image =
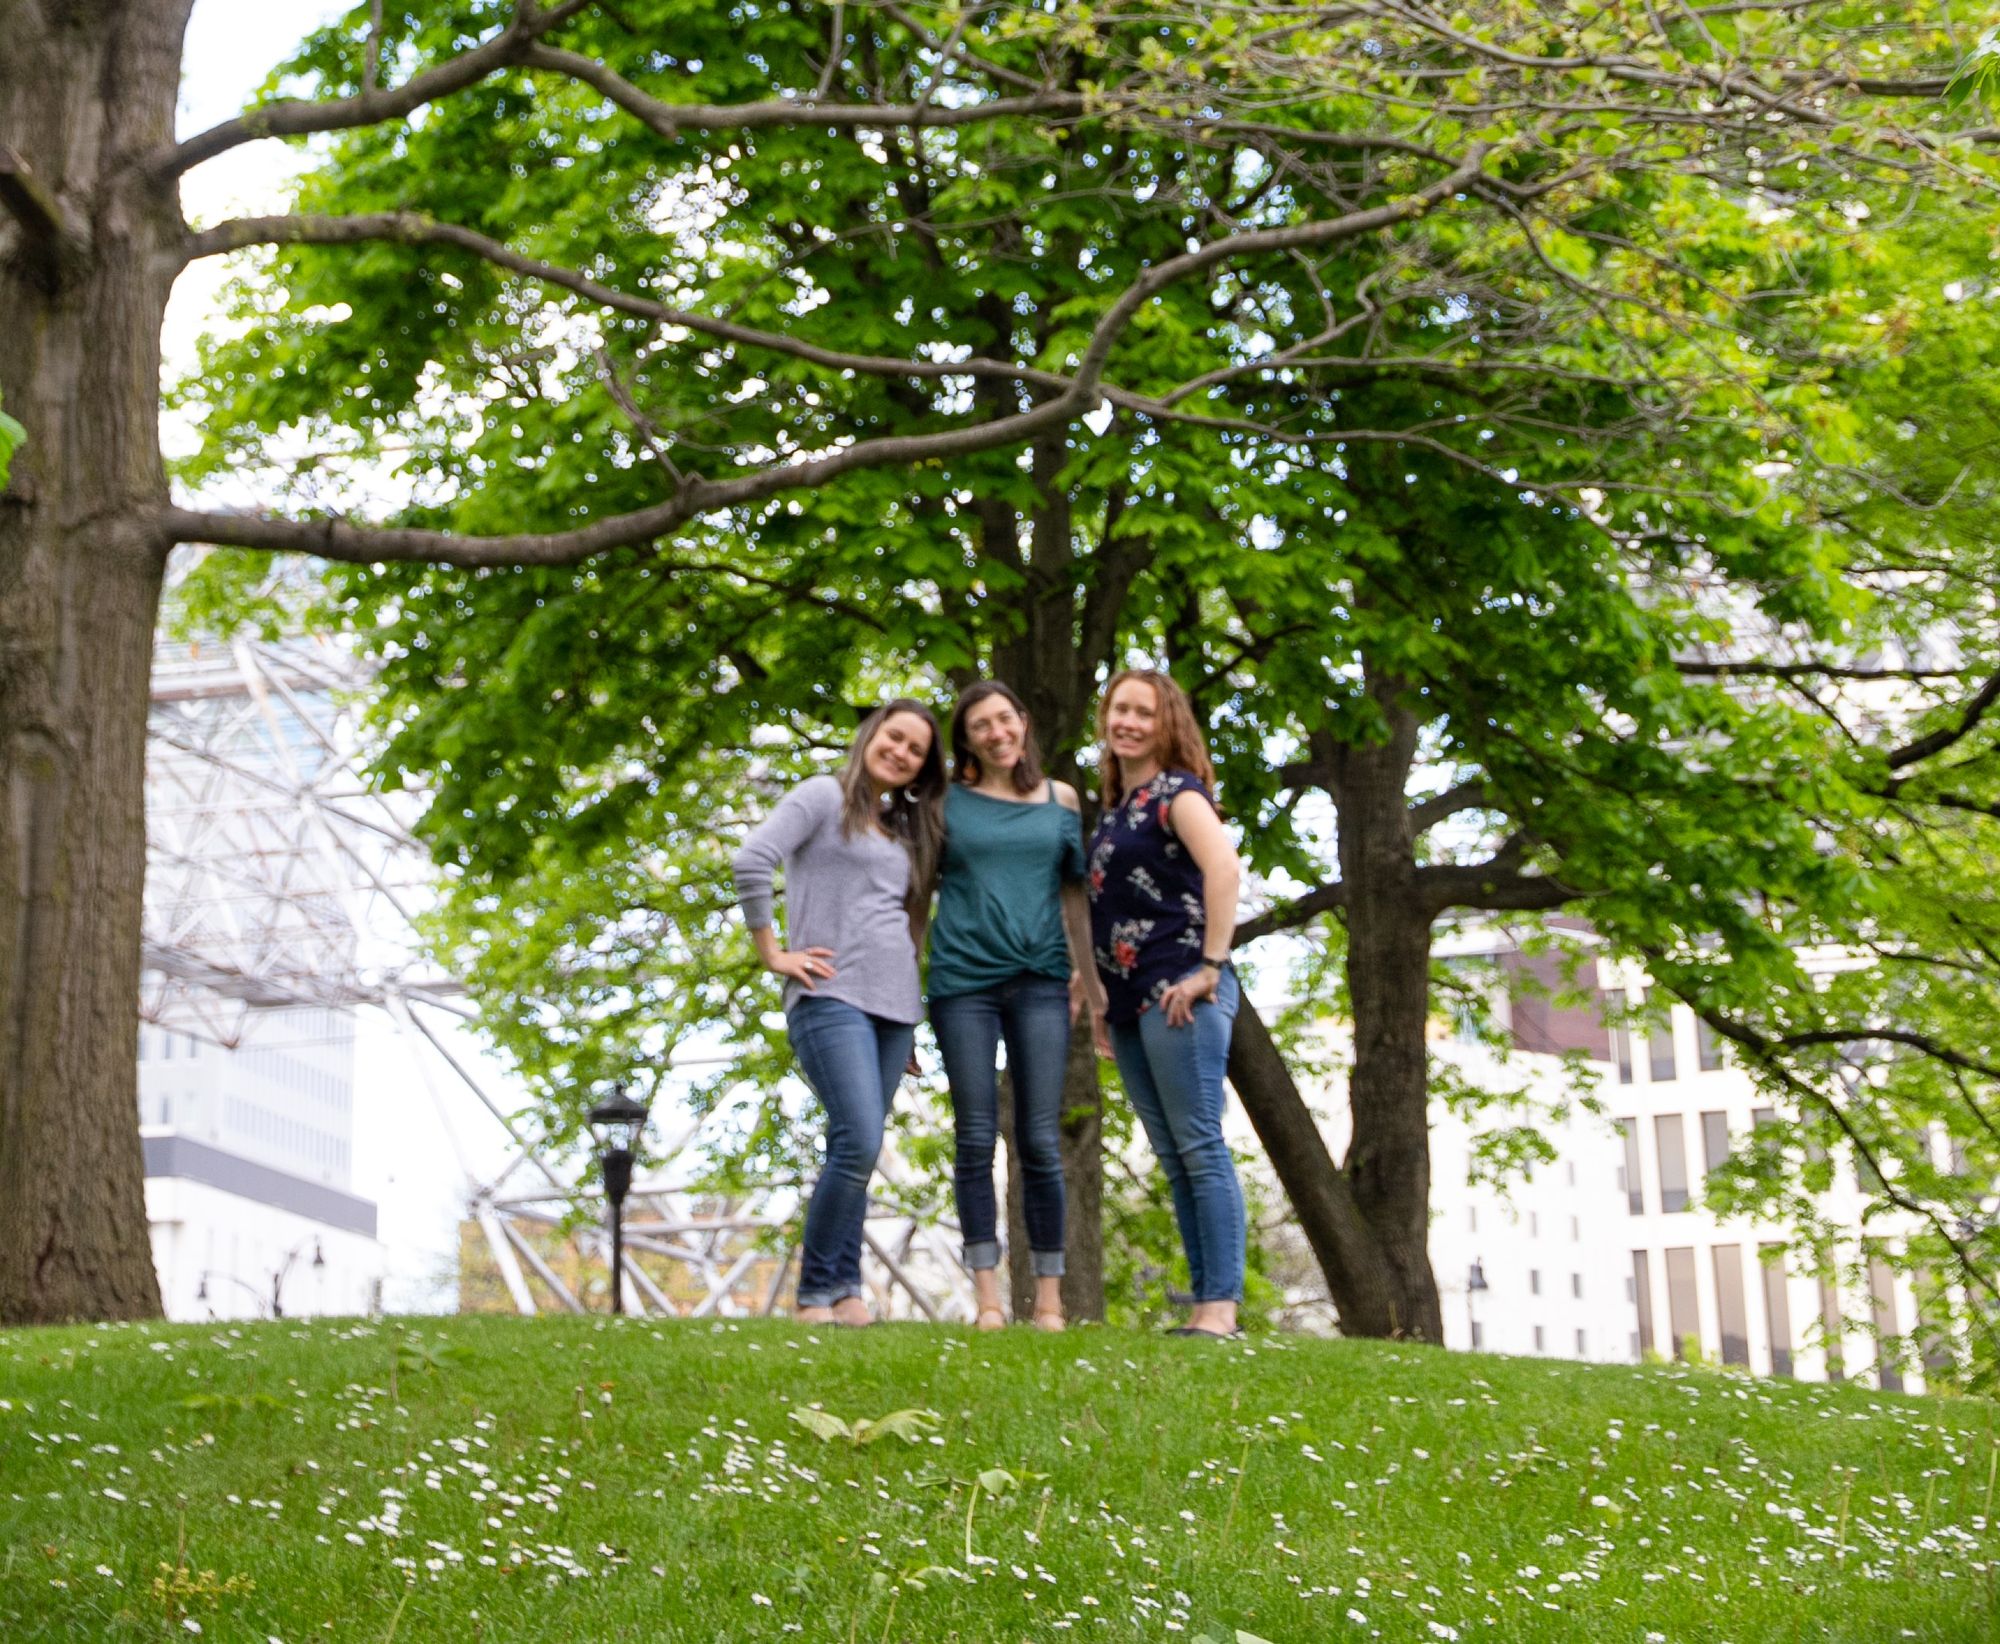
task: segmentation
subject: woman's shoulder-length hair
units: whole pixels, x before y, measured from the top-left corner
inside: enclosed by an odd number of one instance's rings
[[[1182,770],[1196,776],[1214,795],[1215,777],[1205,738],[1188,694],[1164,671],[1146,668],[1126,668],[1112,674],[1099,699],[1096,720],[1100,765],[1100,794],[1105,807],[1115,805],[1122,796],[1119,784],[1119,767],[1107,740],[1107,713],[1112,696],[1122,684],[1139,680],[1153,687],[1161,736],[1161,767]]]

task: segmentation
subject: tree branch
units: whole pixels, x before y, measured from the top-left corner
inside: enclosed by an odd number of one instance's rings
[[[1473,778],[1457,784],[1443,792],[1414,801],[1407,811],[1410,834],[1414,839],[1443,820],[1468,810],[1488,808],[1491,796],[1483,778]]]
[[[1233,938],[1234,943],[1240,946],[1273,934],[1293,930],[1326,913],[1344,909],[1348,899],[1345,883],[1336,881],[1317,888],[1291,901],[1268,910],[1237,926]]]
[[[1790,663],[1748,659],[1741,661],[1712,662],[1676,660],[1676,672],[1690,678],[1764,678],[1787,679],[1810,678],[1853,680],[1898,680],[1913,681],[1963,677],[1964,669],[1866,668],[1815,662]]]
[[[340,245],[385,242],[414,246],[446,246],[465,251],[496,266],[576,294],[605,307],[722,341],[783,354],[830,370],[936,380],[969,376],[1003,376],[1060,392],[1070,387],[1070,378],[984,357],[954,362],[918,361],[825,349],[789,336],[674,307],[610,287],[579,272],[524,255],[481,233],[414,213],[391,212],[345,216],[275,216],[229,220],[188,238],[185,249],[189,261],[264,244]]]
[[[1890,752],[1887,762],[1891,770],[1903,769],[1941,752],[1959,742],[1975,728],[2000,696],[2000,673],[1994,673],[1966,706],[1956,725],[1942,728]]]
[[[1224,236],[1156,265],[1133,282],[1100,320],[1078,363],[1077,381],[1094,386],[1102,372],[1112,346],[1132,317],[1147,303],[1174,283],[1238,256],[1331,244],[1419,218],[1442,202],[1467,189],[1480,177],[1490,145],[1476,144],[1465,159],[1442,178],[1401,199],[1326,220]]]
[[[1551,911],[1587,897],[1588,893],[1550,875],[1514,873],[1503,860],[1507,848],[1487,862],[1467,865],[1437,865],[1418,868],[1415,876],[1418,891],[1436,913],[1452,906],[1489,911]]]
[[[417,75],[400,87],[323,101],[285,99],[258,107],[154,154],[142,163],[142,170],[159,182],[169,180],[231,149],[262,138],[296,136],[359,128],[405,117],[429,103],[471,86],[498,70],[520,64],[527,49],[542,36],[584,9],[590,0],[563,0],[544,12],[523,4],[508,27],[479,46]]]
[[[281,552],[301,552],[347,562],[432,561],[468,566],[570,564],[607,550],[654,540],[703,513],[761,500],[787,490],[810,489],[854,469],[959,456],[1021,442],[1067,423],[1117,391],[1100,387],[1101,374],[1115,342],[1145,304],[1175,283],[1240,255],[1340,242],[1416,218],[1463,189],[1477,176],[1487,150],[1482,144],[1451,174],[1399,200],[1318,222],[1219,237],[1145,271],[1099,319],[1072,375],[1052,397],[1026,411],[931,434],[879,438],[722,480],[690,478],[668,502],[566,531],[473,538],[434,530],[359,526],[338,519],[299,521],[268,516],[206,513],[170,507],[159,514],[156,526],[168,544],[193,541]],[[545,278],[602,293],[602,300],[626,307],[643,301],[524,258],[467,231],[387,213],[389,223],[485,253],[488,246]],[[191,236],[192,244],[223,249],[236,237],[234,224],[228,234]],[[294,220],[334,225],[327,232],[339,238],[366,237],[333,218]],[[671,322],[714,328],[724,323],[688,316]],[[383,219],[348,219],[381,228]],[[762,342],[773,334],[750,333]]]
[[[806,126],[823,129],[957,127],[1017,116],[1044,116],[1071,120],[1109,107],[1080,93],[1048,90],[951,106],[922,101],[905,104],[826,102],[813,98],[771,98],[739,104],[676,103],[653,97],[598,60],[558,48],[531,43],[519,57],[526,67],[559,73],[587,85],[660,136],[672,140],[689,131],[734,131]]]
[[[1989,1077],[2000,1076],[1999,1070],[1949,1051],[1921,1034],[1896,1030],[1821,1030],[1772,1038],[1682,993],[1681,997],[1722,1037],[1732,1041],[1774,1075],[1795,1095],[1801,1104],[1826,1112],[1881,1182],[1880,1192],[1898,1207],[1926,1221],[1957,1258],[1967,1279],[2000,1300],[2000,1287],[1935,1207],[1912,1198],[1884,1175],[1875,1154],[1840,1105],[1782,1063],[1778,1054],[1781,1050],[1867,1038],[1890,1040],[1911,1046],[1949,1066],[1977,1072]]]

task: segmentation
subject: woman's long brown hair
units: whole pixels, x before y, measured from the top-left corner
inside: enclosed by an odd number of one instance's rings
[[[896,698],[870,712],[858,728],[840,779],[843,793],[842,834],[846,837],[877,823],[903,844],[911,863],[910,889],[905,901],[915,918],[927,909],[943,842],[943,799],[947,784],[938,726],[929,708],[911,698]],[[920,717],[931,729],[931,742],[918,773],[909,783],[876,800],[865,766],[865,755],[870,742],[889,718],[904,713]]]
[[[1113,674],[1099,700],[1096,717],[1100,765],[1100,788],[1103,804],[1108,810],[1122,799],[1118,761],[1107,742],[1106,721],[1110,700],[1120,685],[1132,681],[1143,681],[1154,689],[1160,739],[1160,761],[1163,769],[1180,769],[1195,775],[1214,793],[1215,783],[1213,767],[1190,699],[1178,684],[1164,672],[1150,669],[1125,669]]]
[[[982,764],[970,747],[965,728],[969,712],[981,702],[996,696],[1010,704],[1023,721],[1024,733],[1020,757],[1011,773],[1011,785],[1017,793],[1025,795],[1035,792],[1044,780],[1039,748],[1033,732],[1032,721],[1022,700],[1012,688],[998,681],[982,681],[966,688],[957,699],[950,721],[950,736],[953,760],[953,779],[960,783],[972,784],[982,780]]]

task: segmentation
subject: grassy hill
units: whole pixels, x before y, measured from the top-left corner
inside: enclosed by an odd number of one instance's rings
[[[786,1323],[470,1319],[0,1332],[0,1639],[603,1641],[1207,1639],[1320,1640],[1975,1640],[1999,1636],[1996,1406],[1748,1380],[1709,1371],[1589,1367],[1353,1343],[1281,1340],[1229,1345],[1100,1331],[991,1337],[917,1326],[810,1332]],[[847,1437],[834,1426],[927,1410]]]

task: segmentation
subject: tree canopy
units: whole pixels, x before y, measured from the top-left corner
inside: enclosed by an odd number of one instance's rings
[[[477,960],[511,1050],[555,1093],[715,1026],[765,1056],[768,1000],[727,917],[723,856],[757,798],[820,760],[869,701],[1009,670],[1071,770],[1096,679],[1131,655],[1165,658],[1209,715],[1228,807],[1273,898],[1249,933],[1325,932],[1399,869],[1389,919],[1428,940],[1438,918],[1573,909],[1716,1021],[1813,1124],[1840,1124],[1827,1068],[1795,1069],[1781,1018],[1824,994],[1800,953],[1852,938],[1863,905],[1931,953],[1873,852],[1894,738],[1956,711],[1997,661],[1974,588],[1983,535],[1920,588],[1908,568],[1950,533],[1982,531],[1991,478],[1964,431],[1909,417],[1912,391],[1988,325],[1978,237],[1952,225],[1987,184],[1977,137],[1938,94],[1963,60],[1947,31],[1886,37],[1857,11],[1736,9],[1628,31],[1487,7],[1474,28],[1393,6],[1331,24],[1272,9],[1137,8],[1114,15],[675,8],[672,31],[580,18],[577,39],[612,69],[566,84],[550,51],[401,127],[344,137],[302,188],[296,217],[205,230],[203,251],[272,240],[194,389],[213,435],[191,475],[250,460],[280,430],[315,451],[288,479],[309,500],[353,463],[394,463],[412,491],[406,526],[485,534],[627,517],[761,463],[902,441],[910,456],[689,517],[676,540],[567,568],[357,570],[334,577],[335,600],[384,653],[389,767],[432,789],[431,842],[457,872],[446,938]],[[357,18],[311,42],[294,70],[351,91],[368,48]],[[1896,705],[1856,726],[1813,688],[1844,677]],[[1022,433],[984,451],[921,444],[958,419]],[[1391,805],[1370,814],[1356,770],[1386,756]],[[802,105],[895,110],[906,98],[923,118],[798,117]],[[1388,1028],[1422,1062],[1422,993]],[[1899,672],[1871,658],[1943,647],[1945,665]],[[1083,381],[1093,415],[1032,422]],[[442,53],[447,24],[406,22],[411,49]]]
[[[1917,799],[1854,776],[1873,759],[1819,707],[1745,685],[1746,668],[1844,662],[1920,606],[1843,588],[1967,504],[1960,482],[1926,514],[1873,499],[1949,462],[1938,438],[1906,438],[1863,368],[1903,355],[1986,276],[1958,222],[1990,186],[1989,53],[1941,3],[1895,25],[1841,0],[1701,7],[1372,4],[1347,10],[1152,0],[1122,7],[725,4],[520,7],[489,2],[361,8],[309,40],[252,112],[176,144],[160,132],[172,101],[35,33],[0,112],[66,96],[119,126],[101,177],[33,127],[8,195],[23,303],[76,329],[123,274],[135,366],[91,379],[113,436],[136,426],[108,383],[141,380],[170,273],[201,256],[246,254],[234,315],[178,397],[207,435],[179,476],[250,475],[273,504],[260,514],[161,504],[156,430],[121,457],[137,611],[176,542],[311,554],[339,565],[333,597],[384,659],[390,767],[426,783],[433,845],[457,874],[445,939],[473,943],[502,1035],[551,1091],[659,1050],[700,1023],[755,1030],[769,1006],[721,916],[719,863],[731,822],[842,739],[857,704],[995,671],[1022,688],[1062,771],[1076,771],[1096,680],[1130,655],[1163,657],[1203,702],[1254,864],[1278,893],[1248,934],[1342,926],[1358,1040],[1354,1148],[1314,1167],[1323,1263],[1342,1240],[1381,1281],[1342,1305],[1360,1327],[1434,1334],[1436,1301],[1424,1253],[1423,1035],[1433,922],[1451,911],[1530,913],[1581,901],[1611,939],[1660,963],[1767,930],[1757,899],[1829,907],[1868,805]],[[222,152],[272,136],[316,145],[287,214],[184,226],[173,180]],[[59,349],[0,354],[0,383],[32,431],[63,397]],[[78,806],[29,759],[18,768],[56,827],[130,829],[129,806]],[[1252,1057],[1237,1079],[1259,1124],[1279,1122],[1290,1075]],[[44,500],[22,539],[54,569],[81,552]],[[1973,623],[1939,686],[1941,723],[1988,656]],[[171,54],[157,0],[131,0],[148,72]],[[211,555],[197,601],[255,581],[255,562]],[[125,907],[74,949],[114,977]],[[114,260],[110,226],[144,243]]]

